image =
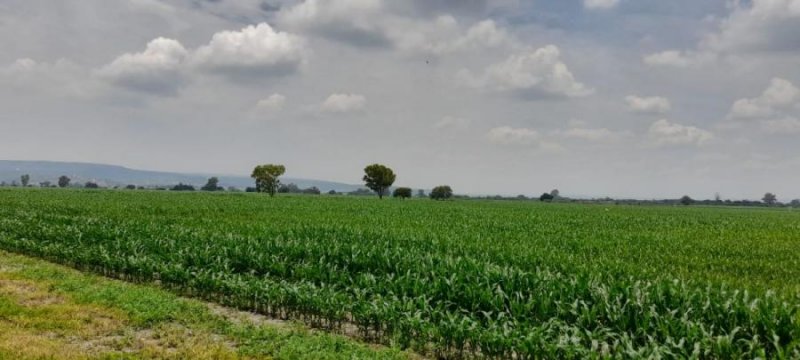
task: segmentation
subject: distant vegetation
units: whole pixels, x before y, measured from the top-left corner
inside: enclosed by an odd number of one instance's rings
[[[800,358],[800,300],[797,296],[800,267],[796,266],[800,245],[800,213],[792,211],[689,207],[577,206],[562,197],[547,204],[536,201],[404,201],[368,201],[352,198],[288,196],[272,201],[260,196],[218,196],[204,192],[183,196],[170,192],[102,191],[88,197],[82,191],[20,191],[1,189],[0,198],[0,248],[60,262],[82,269],[137,282],[158,282],[163,288],[246,310],[299,321],[331,331],[356,331],[364,339],[414,349],[433,358],[560,359],[607,358],[700,358],[705,359]]]

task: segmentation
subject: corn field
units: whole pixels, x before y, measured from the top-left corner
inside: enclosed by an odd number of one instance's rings
[[[398,201],[342,197],[289,196],[270,198],[256,194],[213,194],[134,191],[93,191],[46,189],[1,189],[0,194],[0,248],[45,259],[127,281],[154,283],[182,294],[281,318],[294,319],[335,332],[352,327],[366,339],[442,358],[800,358],[800,212],[766,209],[610,206],[479,201]]]

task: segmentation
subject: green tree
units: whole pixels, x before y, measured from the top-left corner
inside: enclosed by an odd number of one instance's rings
[[[58,186],[62,188],[69,186],[71,179],[68,177],[64,175],[63,175],[59,177],[58,182]]]
[[[261,165],[255,167],[251,175],[252,178],[255,179],[256,187],[256,192],[267,192],[271,197],[275,195],[280,184],[279,177],[285,173],[285,168],[283,165],[269,164]]]
[[[407,187],[399,187],[395,189],[393,193],[393,197],[397,198],[404,199],[412,197],[412,189]]]
[[[451,187],[447,185],[440,185],[442,186],[437,186],[432,189],[430,193],[430,198],[434,200],[445,200],[450,199],[453,195],[453,191]]]
[[[545,202],[551,202],[554,198],[554,196],[552,194],[548,193],[544,193],[539,197],[540,201]]]
[[[223,188],[218,185],[219,181],[217,177],[212,177],[208,179],[206,184],[202,187],[201,186],[201,190],[206,191],[220,191],[224,190]]]
[[[686,205],[686,206],[690,205],[694,203],[694,200],[690,197],[688,195],[684,195],[679,201],[682,205]]]
[[[23,187],[27,187],[29,183],[30,179],[30,175],[29,174],[25,174],[20,177],[21,182]]]
[[[767,192],[762,199],[762,201],[768,205],[774,205],[776,202],[777,204],[777,198],[775,194],[768,192]]]
[[[390,168],[380,164],[373,164],[368,166],[364,169],[365,173],[363,180],[368,188],[378,193],[380,200],[385,194],[387,189],[394,183],[396,176]]]

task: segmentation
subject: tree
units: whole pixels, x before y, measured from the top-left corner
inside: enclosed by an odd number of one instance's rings
[[[399,187],[395,189],[393,193],[393,197],[403,199],[403,200],[411,197],[412,195],[412,189],[407,187]]]
[[[49,188],[51,186],[51,182],[49,181],[43,181],[45,182],[40,182],[39,185],[42,188]]]
[[[208,179],[206,184],[202,187],[201,186],[201,190],[206,191],[223,191],[224,189],[218,185],[219,181],[217,177],[212,177]]]
[[[690,197],[688,195],[684,195],[679,201],[681,204],[686,206],[690,205],[694,203],[694,200]]]
[[[453,191],[450,186],[446,185],[442,185],[436,187],[431,190],[430,194],[430,198],[434,200],[445,200],[450,199],[453,195]]]
[[[543,193],[539,198],[541,202],[549,202],[553,200],[554,198],[554,196],[552,194],[548,193]]]
[[[337,194],[336,190],[330,190],[328,193],[328,195],[337,195],[338,193]]]
[[[321,192],[318,187],[313,186],[309,188],[307,188],[302,190],[302,193],[305,194],[317,195],[321,194]]]
[[[277,192],[280,193],[300,193],[303,191],[297,185],[293,183],[288,183],[290,184],[281,184],[278,188]]]
[[[132,184],[125,186],[125,189],[130,190],[135,190],[136,188],[136,186]]]
[[[68,177],[64,175],[63,175],[59,177],[58,182],[58,186],[62,188],[69,186],[71,179]]]
[[[99,187],[100,186],[96,183],[90,181],[85,183],[84,187],[88,189],[98,189]]]
[[[367,187],[377,193],[381,200],[386,191],[394,182],[397,177],[390,168],[380,164],[373,164],[368,166],[364,170],[365,174],[363,178]]]
[[[426,195],[424,190],[423,189],[419,189],[417,192],[417,196],[421,198],[424,198],[428,196]]]
[[[179,183],[179,184],[172,187],[171,190],[174,191],[195,191],[195,190],[194,186],[187,184]]]
[[[762,199],[762,201],[768,205],[773,205],[777,202],[777,198],[775,194],[768,192],[767,192]]]
[[[280,184],[279,177],[285,173],[285,168],[283,165],[269,164],[261,165],[255,167],[251,175],[252,178],[255,179],[257,192],[268,193],[272,198],[275,194]]]
[[[25,174],[20,177],[21,182],[23,187],[27,187],[29,183],[30,179],[30,175],[29,174]]]
[[[795,199],[791,201],[790,204],[793,207],[800,207],[800,199]]]
[[[553,199],[558,199],[560,196],[560,191],[557,189],[555,189],[551,191],[550,194],[551,195]]]

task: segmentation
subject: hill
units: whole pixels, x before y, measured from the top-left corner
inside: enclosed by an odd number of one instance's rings
[[[220,180],[220,186],[228,187],[233,186],[242,189],[253,185],[253,180],[244,176],[229,176],[213,174],[191,174],[155,171],[132,169],[121,166],[104,164],[88,163],[45,161],[30,161],[0,160],[0,182],[11,183],[15,181],[19,182],[21,174],[30,174],[32,184],[48,181],[55,183],[60,175],[66,175],[71,178],[74,183],[83,183],[87,181],[96,182],[102,186],[121,186],[132,184],[139,186],[166,186],[182,183],[202,186],[210,176],[217,176]],[[302,179],[285,177],[281,179],[283,183],[294,183],[301,188],[306,188],[314,186],[325,192],[332,190],[339,192],[348,192],[357,190],[362,187],[357,185],[310,179]]]

